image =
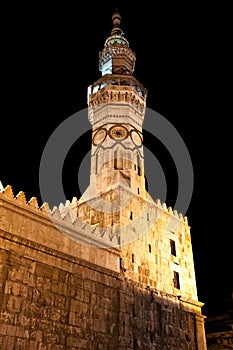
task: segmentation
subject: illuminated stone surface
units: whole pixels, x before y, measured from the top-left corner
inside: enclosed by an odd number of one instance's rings
[[[93,127],[90,185],[79,200],[74,198],[51,209],[46,202],[40,208],[35,197],[27,201],[23,191],[15,196],[11,186],[0,186],[0,350],[11,350],[116,349],[124,350],[143,349],[170,349],[174,350],[189,349],[206,350],[204,318],[201,312],[202,303],[198,301],[190,232],[187,218],[158,201],[154,202],[145,187],[142,125],[145,111],[147,90],[132,76],[136,58],[120,28],[120,16],[117,12],[113,17],[114,27],[98,59],[102,77],[88,88],[88,99],[89,119]]]

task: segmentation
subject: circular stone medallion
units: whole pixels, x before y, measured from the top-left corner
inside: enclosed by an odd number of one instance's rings
[[[93,139],[93,144],[96,146],[100,144],[105,140],[107,133],[106,129],[100,129],[94,134]]]
[[[126,138],[127,138],[128,134],[128,130],[124,127],[121,125],[116,125],[112,127],[111,127],[109,131],[109,134],[112,139],[118,140],[122,140]]]

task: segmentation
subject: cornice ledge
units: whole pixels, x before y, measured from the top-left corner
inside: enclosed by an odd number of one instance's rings
[[[0,238],[2,238],[9,241],[26,247],[40,252],[66,261],[70,263],[74,263],[74,264],[89,268],[93,270],[98,270],[103,272],[108,275],[116,277],[118,276],[118,273],[101,266],[98,265],[68,254],[64,253],[52,248],[50,248],[39,243],[31,241],[27,239],[8,232],[6,232],[0,229]]]

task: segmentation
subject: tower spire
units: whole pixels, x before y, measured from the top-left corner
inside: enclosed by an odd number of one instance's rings
[[[119,32],[121,32],[123,34],[122,30],[120,28],[121,20],[121,16],[119,12],[118,13],[118,9],[115,9],[117,10],[113,13],[112,18],[113,24],[113,28],[111,32],[111,35],[113,35]]]
[[[138,196],[140,193],[140,198],[149,198],[145,186],[142,126],[144,118],[146,103],[147,90],[133,75],[136,57],[135,53],[129,48],[129,43],[120,27],[121,23],[121,17],[117,9],[112,15],[113,28],[110,35],[105,41],[103,50],[99,52],[99,68],[103,76],[88,87],[88,118],[93,127],[91,165],[90,186],[80,199],[80,203],[87,202],[95,196],[105,194],[114,189],[124,185],[133,195]],[[96,195],[93,193],[97,189]]]

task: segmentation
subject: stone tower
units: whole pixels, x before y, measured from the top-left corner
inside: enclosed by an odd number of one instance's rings
[[[88,117],[92,127],[92,142],[90,184],[80,199],[77,213],[79,217],[91,224],[107,229],[117,240],[120,246],[143,235],[142,226],[146,213],[147,221],[151,221],[153,214],[149,220],[149,207],[153,206],[154,202],[145,188],[143,141],[142,127],[145,113],[147,89],[133,76],[135,66],[136,54],[129,48],[129,43],[120,27],[121,15],[117,12],[112,15],[113,27],[110,35],[105,41],[103,50],[99,54],[99,68],[103,76],[88,88]],[[135,225],[139,224],[140,233],[135,231]]]
[[[199,311],[196,317],[196,328],[199,339],[198,349],[205,349],[204,320],[200,310],[203,304],[198,301],[190,231],[187,218],[158,200],[154,201],[145,187],[143,141],[143,122],[146,109],[147,90],[133,75],[135,67],[136,55],[131,49],[128,41],[121,27],[121,15],[116,11],[112,16],[113,26],[111,34],[105,41],[103,50],[99,54],[99,68],[103,76],[88,87],[88,117],[92,127],[92,140],[90,185],[79,200],[77,215],[92,226],[99,228],[120,246],[120,266],[122,276],[144,285],[148,288],[154,288],[165,297],[172,296],[185,308]]]
[[[145,111],[147,90],[137,80],[133,75],[136,57],[130,48],[128,42],[120,28],[120,15],[116,13],[112,16],[114,27],[109,38],[105,41],[104,48],[99,55],[99,65],[102,77],[88,88],[88,96],[89,119],[93,127],[92,150],[91,182],[91,186],[97,186],[98,193],[102,193],[118,184],[121,179],[126,181],[131,192],[139,195],[138,190],[140,190],[140,197],[145,197],[144,164],[142,141],[142,127]]]
[[[44,203],[39,207],[37,199],[33,196],[28,202],[22,190],[15,196],[11,187],[0,184],[0,350],[83,350],[136,350],[168,349],[173,350],[206,350],[204,319],[201,310],[203,304],[198,300],[190,230],[187,218],[158,199],[154,201],[145,188],[143,142],[143,120],[145,115],[147,90],[133,75],[136,57],[121,29],[121,15],[116,11],[112,16],[113,28],[99,55],[99,66],[102,76],[88,88],[88,117],[92,127],[92,138],[90,184],[79,200],[75,197],[50,209],[48,203]]]

